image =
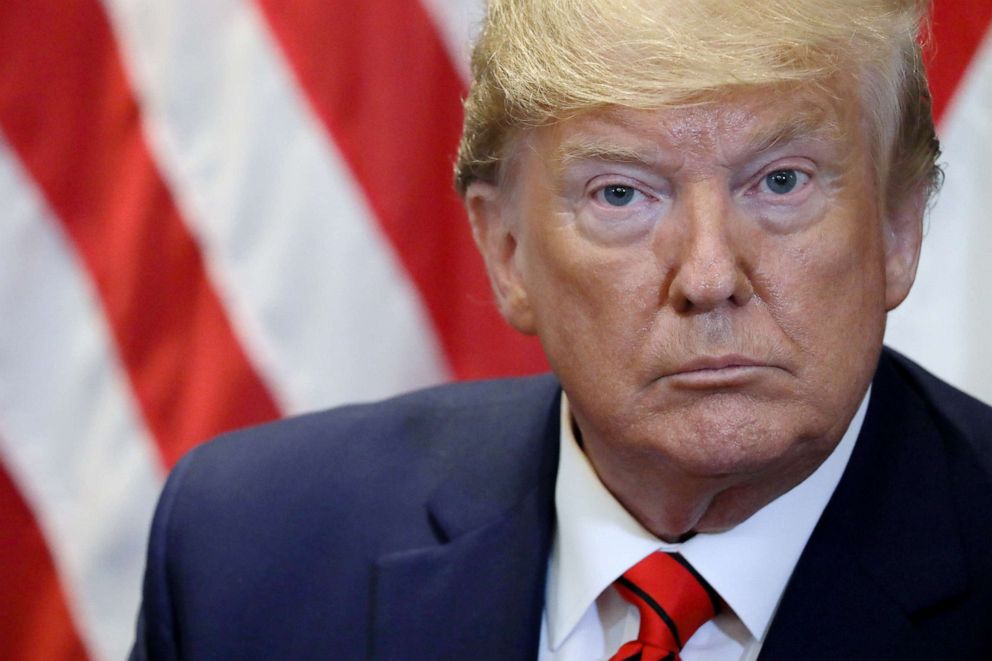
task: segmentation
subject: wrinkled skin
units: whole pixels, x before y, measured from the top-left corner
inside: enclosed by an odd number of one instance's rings
[[[520,332],[537,333],[570,401],[584,449],[604,484],[644,526],[666,540],[693,531],[715,531],[731,527],[809,475],[836,446],[866,392],[881,348],[886,312],[903,301],[915,276],[921,234],[922,194],[884,204],[853,91],[841,90],[839,103],[821,90],[788,90],[745,92],[706,105],[660,110],[604,109],[530,131],[516,140],[512,170],[502,187],[475,182],[465,199],[502,313]]]

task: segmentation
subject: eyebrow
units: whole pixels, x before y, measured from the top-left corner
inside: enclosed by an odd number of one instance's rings
[[[822,111],[807,111],[790,118],[784,122],[768,126],[758,126],[747,139],[745,146],[745,153],[758,154],[766,152],[782,144],[786,144],[804,138],[836,140],[842,137],[842,132],[837,122],[833,120],[827,120]]]
[[[783,121],[769,125],[760,123],[746,138],[743,147],[743,153],[754,155],[764,153],[773,149],[777,146],[805,138],[835,140],[843,136],[837,121],[827,119],[821,108],[811,108],[800,111]],[[572,163],[590,160],[635,165],[654,169],[659,163],[659,153],[651,154],[652,150],[640,150],[596,141],[567,143],[560,146],[557,155],[557,162],[560,169],[565,169]]]
[[[576,161],[593,160],[616,163],[621,163],[651,167],[656,165],[657,160],[640,151],[613,145],[591,142],[586,143],[569,143],[561,146],[558,152],[558,164],[563,168]]]

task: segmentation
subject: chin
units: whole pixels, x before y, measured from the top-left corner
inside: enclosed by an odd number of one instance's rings
[[[809,423],[817,417],[804,407],[788,403],[759,403],[752,400],[738,402],[729,400],[710,402],[676,414],[663,426],[665,433],[652,434],[654,444],[660,438],[666,439],[663,448],[671,465],[686,476],[702,478],[718,478],[758,476],[809,457],[815,457],[829,452],[829,424],[818,426]]]

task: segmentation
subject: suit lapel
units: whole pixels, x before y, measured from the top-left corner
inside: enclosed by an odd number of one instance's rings
[[[845,474],[814,531],[789,582],[762,649],[759,659],[894,659],[898,649],[912,650],[912,616],[962,593],[966,588],[966,575],[941,437],[925,401],[903,381],[891,359],[884,354],[873,387],[868,414]]]
[[[554,489],[558,451],[558,400],[556,396],[544,420],[540,421],[532,438],[526,439],[524,453],[502,452],[499,457],[474,457],[437,490],[427,508],[441,545],[388,554],[377,562],[373,586],[372,655],[375,659],[497,658],[510,660],[534,658],[538,647],[546,570],[554,523]],[[478,440],[479,450],[492,444]]]
[[[515,511],[492,523],[442,546],[391,555],[380,561],[375,585],[374,658],[403,660],[423,658],[438,659],[478,658],[531,659],[537,651],[539,627],[544,598],[543,590],[551,528],[551,518],[546,501],[535,490]]]

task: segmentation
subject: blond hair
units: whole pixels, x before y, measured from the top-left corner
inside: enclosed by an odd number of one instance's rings
[[[756,3],[738,0],[492,0],[472,60],[473,81],[465,106],[464,128],[455,169],[456,188],[462,195],[472,181],[498,182],[511,138],[525,128],[546,125],[586,111],[609,106],[648,109],[698,103],[735,89],[795,83],[823,83],[842,75],[853,75],[860,86],[866,122],[873,140],[879,180],[891,200],[922,185],[931,193],[941,180],[936,158],[939,154],[918,37],[925,23],[927,0],[795,0],[783,3]]]

